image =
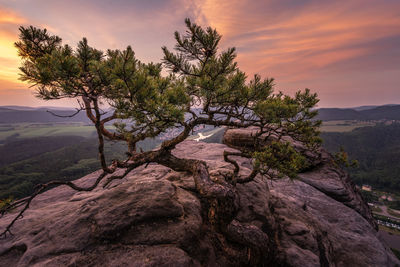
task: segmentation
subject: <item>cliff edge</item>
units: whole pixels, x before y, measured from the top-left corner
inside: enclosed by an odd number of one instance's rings
[[[302,266],[400,266],[400,263],[390,250],[379,238],[371,213],[347,175],[333,165],[331,156],[323,151],[317,154],[306,153],[310,163],[308,168],[303,171],[296,180],[283,179],[271,181],[259,176],[252,182],[245,184],[237,184],[238,211],[224,232],[215,231],[204,219],[207,212],[195,189],[193,177],[156,164],[140,167],[121,180],[115,180],[105,188],[101,186],[90,192],[77,192],[64,186],[52,189],[35,198],[23,218],[18,220],[12,230],[14,235],[0,241],[0,261],[2,266]],[[184,141],[172,153],[178,157],[200,159],[207,162],[211,177],[217,180],[232,172],[233,166],[223,160],[223,150],[236,151],[223,144],[210,144],[192,141]],[[231,146],[244,146],[252,130],[228,130],[223,141]],[[243,173],[251,173],[251,165],[248,159],[236,157]],[[93,173],[76,181],[81,185],[91,185],[99,173]],[[16,214],[12,213],[4,216],[0,221],[0,229],[4,228]],[[298,149],[302,149],[301,144],[297,144]]]

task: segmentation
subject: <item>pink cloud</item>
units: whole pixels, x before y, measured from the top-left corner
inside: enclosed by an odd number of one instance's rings
[[[12,68],[17,72],[18,58],[11,55],[12,44],[17,37],[17,29],[20,24],[46,27],[53,33],[60,35],[66,43],[74,45],[84,36],[88,38],[90,44],[100,49],[115,48],[123,49],[128,45],[132,45],[139,59],[147,62],[160,60],[162,56],[160,48],[163,44],[173,48],[173,30],[184,30],[183,19],[189,17],[202,25],[215,27],[223,36],[222,47],[237,46],[239,66],[250,74],[256,73],[277,78],[277,88],[289,92],[305,87],[318,91],[323,105],[331,105],[333,99],[347,101],[350,94],[352,101],[358,101],[356,96],[368,90],[372,102],[390,98],[400,103],[400,97],[397,93],[399,80],[396,72],[400,67],[400,15],[400,2],[388,0],[359,0],[337,1],[303,0],[159,0],[140,2],[116,0],[112,2],[108,1],[53,1],[45,0],[35,1],[21,0],[7,2],[7,8],[0,8],[0,39],[0,58],[7,58],[7,64],[2,63],[0,67],[0,79],[6,80],[4,73],[13,74]],[[386,79],[380,85],[372,79]],[[386,92],[380,100],[378,92]],[[6,84],[0,81],[0,91]],[[371,78],[362,78],[363,73]]]

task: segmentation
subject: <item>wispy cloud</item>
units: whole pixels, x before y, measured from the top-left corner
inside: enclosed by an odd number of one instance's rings
[[[383,102],[390,99],[400,102],[400,95],[398,91],[400,64],[400,2],[396,0],[357,0],[337,1],[305,0],[162,0],[137,1],[119,0],[113,1],[99,0],[77,1],[23,0],[13,1],[0,0],[0,89],[17,83],[17,73],[18,59],[12,44],[17,38],[17,26],[33,24],[42,27],[47,27],[50,31],[63,37],[64,41],[73,45],[84,36],[89,39],[89,43],[101,49],[112,48],[121,48],[132,45],[138,57],[144,61],[158,61],[162,57],[160,46],[165,45],[173,47],[173,31],[183,29],[183,19],[188,16],[200,24],[215,27],[224,37],[222,43],[222,47],[237,46],[239,66],[250,74],[256,73],[277,78],[277,88],[289,92],[308,86],[319,92],[322,105],[346,105],[352,101],[355,103],[361,94],[375,96],[362,100],[372,103]],[[380,99],[378,92],[386,93]],[[2,81],[7,80],[7,85]]]
[[[26,19],[15,12],[11,10],[0,7],[0,74],[0,89],[10,85],[14,88],[21,88],[22,86],[18,80],[18,76],[17,72],[19,63],[19,59],[16,51],[13,45],[17,37],[18,26],[24,23],[26,23]]]
[[[377,5],[368,5],[374,1],[346,1],[336,5],[337,1],[310,1],[297,11],[290,8],[295,1],[281,1],[281,5],[274,1],[262,1],[262,5],[256,1],[230,1],[224,5],[219,1],[208,0],[202,9],[207,21],[220,30],[226,36],[225,43],[235,43],[239,48],[239,52],[246,63],[248,57],[259,57],[256,63],[260,71],[264,71],[262,65],[271,66],[275,64],[295,62],[307,64],[309,68],[315,67],[319,68],[348,58],[357,57],[367,54],[369,50],[377,51],[368,47],[369,43],[391,36],[400,36],[400,2],[383,5],[382,1]],[[302,72],[303,67],[293,66],[293,73],[297,69]]]

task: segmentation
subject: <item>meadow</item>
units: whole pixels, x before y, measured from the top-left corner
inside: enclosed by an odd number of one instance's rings
[[[374,122],[366,121],[346,120],[339,120],[335,121],[323,121],[323,123],[321,127],[321,131],[324,132],[350,132],[358,128],[370,126],[374,126],[377,124]]]
[[[0,125],[0,143],[10,139],[21,139],[38,137],[51,136],[80,136],[86,138],[95,137],[95,130],[94,126],[81,123],[20,123],[16,124],[10,124]],[[113,126],[109,126],[110,128]]]

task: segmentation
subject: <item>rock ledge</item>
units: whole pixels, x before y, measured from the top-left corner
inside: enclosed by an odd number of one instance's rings
[[[294,181],[284,179],[270,182],[259,176],[251,183],[237,185],[240,209],[226,231],[232,235],[213,232],[204,221],[202,203],[195,192],[193,178],[188,174],[176,172],[156,164],[138,168],[122,180],[115,181],[106,189],[100,187],[91,192],[76,192],[66,187],[60,187],[50,190],[36,198],[23,218],[17,221],[13,229],[14,236],[0,241],[0,261],[3,266],[255,266],[400,266],[399,262],[384,243],[379,238],[369,209],[355,189],[346,174],[330,165],[327,153],[317,166],[303,173]],[[216,178],[233,170],[232,166],[223,160],[223,150],[233,150],[222,144],[209,144],[185,140],[174,151],[175,156],[206,160],[210,174]],[[91,185],[99,173],[97,172],[80,179],[80,185]],[[237,158],[243,172],[250,172],[251,164],[247,159]],[[0,228],[4,227],[16,214],[8,214],[0,220]],[[246,133],[242,131],[241,138],[245,138]]]

